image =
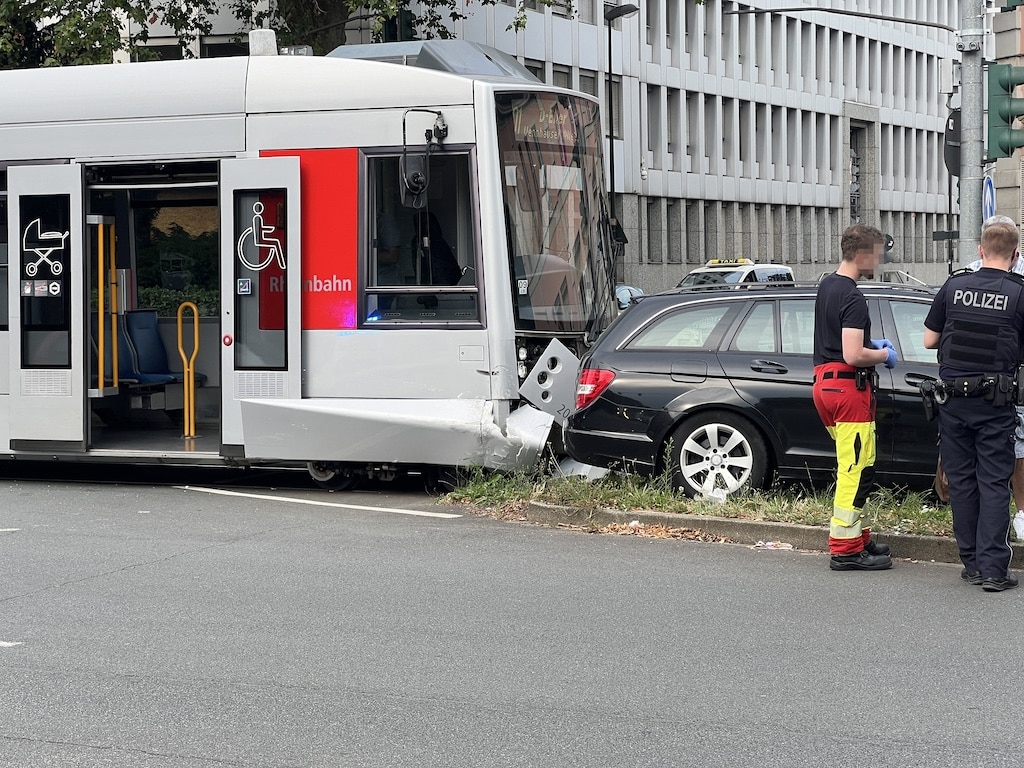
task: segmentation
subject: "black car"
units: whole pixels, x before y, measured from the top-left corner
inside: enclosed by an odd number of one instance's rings
[[[835,475],[835,446],[819,419],[812,401],[812,358],[815,285],[751,284],[729,289],[688,288],[645,296],[619,316],[580,363],[575,409],[564,432],[568,455],[582,463],[651,474],[673,467],[675,483],[691,496],[764,487],[775,477],[826,483]],[[879,483],[926,488],[934,479],[937,457],[937,424],[926,420],[918,386],[922,380],[938,378],[935,351],[924,348],[924,320],[934,296],[933,288],[887,283],[860,283],[870,310],[872,337],[892,340],[900,360],[893,370],[878,365],[876,478]]]

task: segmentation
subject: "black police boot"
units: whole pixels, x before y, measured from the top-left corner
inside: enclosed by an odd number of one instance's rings
[[[868,554],[876,556],[881,555],[890,555],[890,548],[888,544],[878,542],[871,538],[865,545],[864,549]]]
[[[884,570],[892,567],[892,561],[889,555],[872,555],[865,549],[859,553],[847,555],[833,555],[830,559],[830,570]]]
[[[981,583],[982,589],[988,592],[998,592],[1017,587],[1019,582],[1018,577],[1008,572],[1005,577],[999,578],[985,578]]]
[[[970,571],[965,568],[961,571],[960,578],[972,585],[983,585],[984,579],[978,571]]]

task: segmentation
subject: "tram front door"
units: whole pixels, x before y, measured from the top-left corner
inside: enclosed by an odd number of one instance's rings
[[[84,348],[83,267],[84,228],[82,166],[70,164],[16,166],[8,168],[8,223],[10,243],[8,292],[10,308],[10,390],[9,403],[10,449],[15,450],[72,453],[86,451],[86,381]]]

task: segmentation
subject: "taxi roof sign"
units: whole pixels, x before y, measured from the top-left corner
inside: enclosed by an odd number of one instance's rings
[[[711,259],[706,262],[706,266],[719,265],[746,265],[755,263],[751,259],[742,257],[733,259],[725,258],[717,258]]]

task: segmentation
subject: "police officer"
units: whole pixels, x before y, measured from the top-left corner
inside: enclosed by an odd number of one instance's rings
[[[895,367],[897,354],[888,339],[870,340],[870,319],[866,300],[855,283],[859,278],[873,276],[883,250],[884,236],[878,229],[862,224],[846,228],[841,239],[842,261],[837,271],[820,280],[816,297],[813,356],[814,366],[813,402],[820,418],[837,446],[837,476],[829,539],[830,569],[839,571],[854,570],[884,570],[893,566],[888,546],[871,540],[870,531],[864,524],[866,499],[873,486],[875,453],[875,365]]]
[[[955,535],[964,567],[961,579],[995,593],[1018,586],[1018,577],[1008,571],[1012,552],[1008,543],[1010,482],[1014,467],[1014,377],[1021,360],[1021,345],[1024,340],[1024,279],[1010,271],[1018,257],[1019,229],[1008,217],[994,217],[984,222],[979,249],[983,266],[975,272],[965,268],[953,274],[940,289],[925,320],[925,347],[938,350],[940,384],[936,386],[941,461],[948,480]]]

